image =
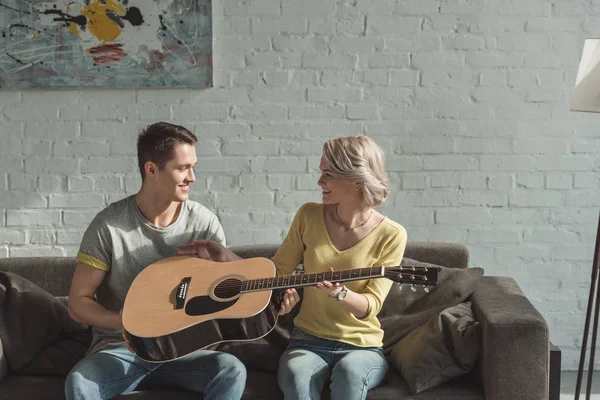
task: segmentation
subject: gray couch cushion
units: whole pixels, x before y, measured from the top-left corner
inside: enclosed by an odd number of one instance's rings
[[[438,285],[430,289],[429,294],[420,288],[413,292],[404,284],[402,291],[397,284],[393,285],[383,305],[382,310],[378,316],[384,333],[384,352],[389,355],[392,346],[415,329],[424,324],[432,317],[438,314],[445,309],[465,301],[474,290],[477,283],[483,275],[483,268],[470,268],[464,269],[448,268],[404,258],[401,265],[412,265],[418,267],[439,267]]]
[[[1,338],[0,341],[0,383],[3,381],[7,374],[8,367],[6,358],[4,354]]]
[[[479,323],[474,319],[470,301],[443,310],[440,314],[433,317],[426,323],[413,331],[393,346],[389,359],[391,365],[397,369],[402,375],[413,393],[417,393],[438,385],[472,370],[481,352],[481,331]]]
[[[87,328],[75,322],[71,319],[65,306],[62,302],[25,278],[9,272],[0,272],[0,322],[0,336],[9,369],[14,372],[19,370],[31,362],[40,352],[65,335],[78,332],[82,332]]]

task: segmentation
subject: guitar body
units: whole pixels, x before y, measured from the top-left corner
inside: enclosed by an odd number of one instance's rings
[[[275,265],[267,258],[255,258],[225,263],[212,262],[193,257],[173,257],[158,261],[142,270],[131,285],[125,300],[122,317],[125,330],[131,346],[139,357],[150,362],[163,362],[173,360],[220,342],[254,340],[267,335],[275,326],[279,312],[271,300],[271,290],[241,293],[240,286],[243,281],[275,276]]]

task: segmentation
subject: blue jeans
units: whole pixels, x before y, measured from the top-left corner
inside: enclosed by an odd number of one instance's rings
[[[292,334],[289,345],[279,361],[278,376],[278,384],[284,395],[286,400],[298,399],[305,400],[311,400],[320,399],[322,390],[329,377],[331,381],[330,386],[332,400],[365,400],[368,390],[377,386],[382,382],[388,369],[388,365],[381,348],[363,348],[333,340],[329,340],[316,337],[296,328]]]
[[[122,344],[109,347],[86,357],[77,363],[68,375],[65,385],[66,400],[90,400],[109,399],[134,390],[139,383],[162,384],[175,386],[196,392],[202,392],[205,399],[240,399],[244,390],[246,381],[246,369],[240,360],[230,354],[205,350],[198,351],[176,360],[164,363],[148,363],[132,353]]]

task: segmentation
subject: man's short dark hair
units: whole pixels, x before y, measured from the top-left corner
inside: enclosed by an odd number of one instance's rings
[[[145,177],[145,172],[144,165],[149,161],[154,162],[161,171],[166,164],[173,156],[175,146],[179,144],[188,144],[193,146],[197,141],[197,137],[189,130],[181,126],[172,124],[165,122],[160,122],[149,125],[138,134],[137,146],[138,165],[143,181]]]

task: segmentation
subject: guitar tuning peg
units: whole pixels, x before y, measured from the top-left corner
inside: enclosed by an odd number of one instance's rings
[[[400,291],[404,290],[403,289],[403,285],[404,284],[400,283],[398,285]]]
[[[415,284],[410,284],[410,288],[414,293],[416,290],[416,289],[414,285]]]
[[[424,285],[423,284],[423,288],[424,292],[429,293],[430,290],[428,286]]]

